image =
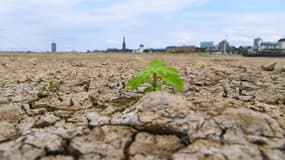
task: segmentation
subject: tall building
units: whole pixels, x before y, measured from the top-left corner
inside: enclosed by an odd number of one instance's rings
[[[256,38],[255,40],[254,38],[254,42],[253,49],[255,51],[261,51],[261,49],[262,39],[260,38]]]
[[[214,47],[214,42],[210,41],[206,42],[201,42],[200,44],[200,48],[204,48],[205,49]]]
[[[229,53],[229,43],[225,40],[224,40],[220,42],[218,46],[219,50],[222,54],[226,54]]]
[[[56,52],[56,43],[54,41],[51,45],[51,50],[52,52]]]
[[[126,46],[125,37],[123,38],[122,51],[126,51]]]
[[[284,51],[285,47],[285,38],[283,38],[279,40],[278,43],[278,49],[283,49]]]

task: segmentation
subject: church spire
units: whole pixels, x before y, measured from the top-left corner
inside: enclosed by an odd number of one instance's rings
[[[122,50],[125,51],[126,50],[126,46],[125,37],[123,37],[123,39]]]

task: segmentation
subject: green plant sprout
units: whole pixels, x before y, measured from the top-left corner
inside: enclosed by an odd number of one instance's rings
[[[182,91],[183,89],[183,82],[180,77],[178,71],[174,68],[169,67],[165,65],[162,60],[157,59],[155,59],[151,61],[151,62],[148,66],[135,77],[132,80],[131,79],[125,87],[133,90],[137,89],[140,85],[147,83],[148,87],[144,89],[143,93],[146,93],[154,91],[161,91],[162,87],[162,85],[166,85],[171,86],[178,91]]]
[[[47,84],[43,87],[47,90],[55,90],[59,89],[60,85],[60,83],[56,82],[55,82],[51,80],[52,81],[47,82],[49,83]]]

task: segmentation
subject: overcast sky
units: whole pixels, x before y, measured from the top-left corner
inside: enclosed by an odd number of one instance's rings
[[[137,48],[140,44],[144,44],[147,48],[151,47],[162,48],[169,45],[195,45],[199,46],[200,41],[213,41],[216,43],[227,37],[230,43],[234,45],[251,45],[253,38],[260,37],[267,41],[276,41],[280,38],[285,36],[285,0],[178,0],[69,0],[0,0],[0,50],[21,50],[44,51],[50,50],[50,46],[51,42],[56,41],[59,51],[104,49],[109,48],[120,48],[122,42],[123,36],[126,36],[127,48]]]

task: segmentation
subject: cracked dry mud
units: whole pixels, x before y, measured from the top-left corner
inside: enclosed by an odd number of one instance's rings
[[[73,54],[53,55],[22,55],[0,55],[0,160],[97,160],[103,159],[124,160],[212,160],[281,160],[285,159],[285,58],[246,58],[237,56],[161,55],[131,55],[117,54],[77,55]],[[164,87],[162,92],[155,92],[143,95],[139,92],[143,87],[135,92],[123,89],[123,85],[143,68],[151,59],[157,57],[161,58],[168,64],[178,69],[185,83],[184,92],[177,93],[170,88]],[[45,86],[51,81],[60,84],[58,88],[49,88]]]

